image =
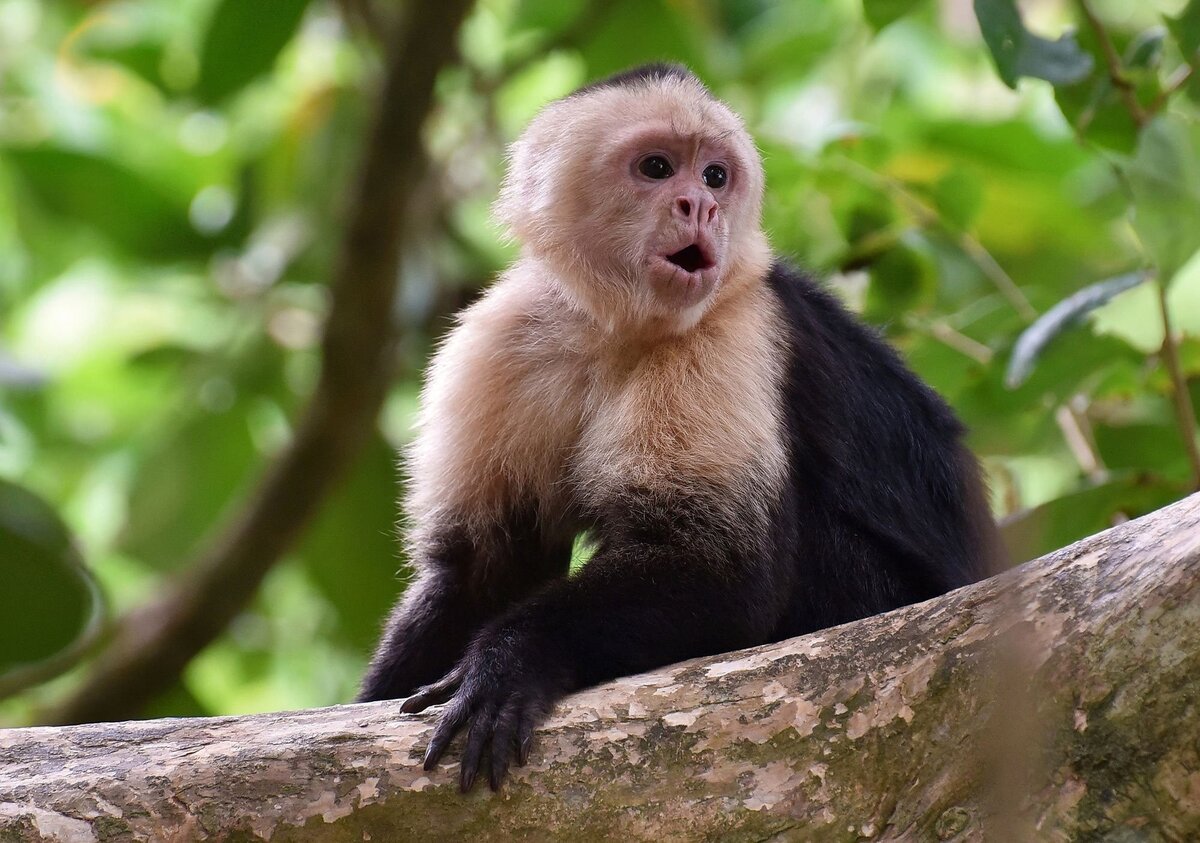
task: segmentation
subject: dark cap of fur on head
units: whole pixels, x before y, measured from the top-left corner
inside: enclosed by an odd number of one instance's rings
[[[571,96],[577,96],[608,88],[632,87],[642,83],[651,83],[669,79],[682,81],[689,80],[705,87],[696,75],[685,66],[673,63],[659,62],[641,65],[615,74],[588,84],[576,90]]]

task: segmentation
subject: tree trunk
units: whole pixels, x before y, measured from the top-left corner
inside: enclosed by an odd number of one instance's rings
[[[989,580],[929,602],[788,641],[675,665],[573,695],[539,734],[528,767],[516,770],[501,793],[458,794],[453,762],[423,773],[420,756],[436,713],[402,716],[393,702],[270,715],[0,730],[0,840],[109,841],[140,840],[693,840],[1179,840],[1200,840],[1200,494],[1188,499]]]

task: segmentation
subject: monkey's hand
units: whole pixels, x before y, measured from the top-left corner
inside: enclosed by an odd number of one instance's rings
[[[424,770],[434,769],[456,733],[466,726],[467,734],[460,774],[460,787],[464,793],[471,790],[486,752],[490,753],[488,764],[490,788],[497,790],[504,779],[515,749],[517,765],[527,762],[533,731],[543,721],[555,702],[565,694],[567,684],[561,670],[541,654],[531,636],[503,626],[491,626],[478,636],[457,666],[441,680],[420,689],[402,705],[401,710],[409,713],[421,711],[431,705],[448,702],[431,738],[424,759]]]

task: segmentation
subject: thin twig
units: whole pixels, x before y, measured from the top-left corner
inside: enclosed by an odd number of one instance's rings
[[[909,328],[925,333],[950,348],[978,363],[985,366],[991,363],[994,353],[990,347],[962,333],[949,324],[944,318],[926,322],[915,317],[904,321]]]
[[[1088,0],[1076,0],[1078,5],[1097,39],[1106,63],[1109,78],[1136,124],[1139,128],[1147,123],[1148,115],[1136,98],[1133,84],[1125,75],[1121,59],[1106,29],[1089,5]]]
[[[1191,468],[1193,489],[1200,490],[1200,447],[1197,443],[1197,426],[1195,412],[1179,358],[1178,344],[1173,332],[1167,299],[1167,285],[1164,279],[1158,282],[1158,298],[1164,334],[1163,341],[1160,353],[1166,366],[1172,385],[1172,395],[1179,429]]]
[[[1186,64],[1179,67],[1166,82],[1163,88],[1146,109],[1148,115],[1154,115],[1163,109],[1171,97],[1187,84],[1195,72],[1195,67],[1191,64]]]
[[[1105,468],[1086,425],[1086,416],[1076,408],[1075,401],[1084,396],[1075,396],[1071,399],[1058,407],[1055,412],[1055,419],[1068,446],[1077,463],[1090,480],[1098,482],[1106,475]]]

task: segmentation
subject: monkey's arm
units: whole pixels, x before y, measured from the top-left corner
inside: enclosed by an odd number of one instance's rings
[[[541,584],[566,572],[570,556],[570,543],[547,540],[539,535],[533,514],[514,514],[493,529],[497,535],[469,537],[464,531],[451,528],[426,545],[423,555],[414,562],[421,575],[410,585],[392,612],[357,699],[361,702],[402,697],[444,676],[462,656],[472,638],[484,624],[509,606],[531,594]]]
[[[460,776],[464,791],[472,785],[486,749],[490,751],[490,784],[499,787],[515,747],[523,763],[533,732],[556,700],[572,690],[690,657],[742,647],[765,641],[782,614],[789,589],[788,568],[773,551],[765,513],[730,512],[724,500],[671,499],[639,494],[623,497],[623,514],[601,525],[598,551],[576,576],[556,581],[487,626],[468,648],[466,656],[449,676],[406,701],[404,711],[417,711],[433,703],[450,701],[426,752],[426,768],[432,769],[457,731],[469,727]]]

